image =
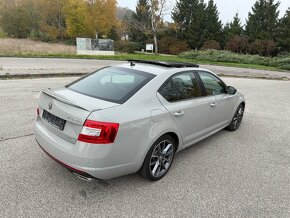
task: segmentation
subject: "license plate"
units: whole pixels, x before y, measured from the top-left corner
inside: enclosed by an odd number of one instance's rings
[[[43,112],[42,118],[47,122],[56,128],[61,129],[59,130],[63,130],[65,125],[66,120],[64,120],[50,113],[45,110]]]

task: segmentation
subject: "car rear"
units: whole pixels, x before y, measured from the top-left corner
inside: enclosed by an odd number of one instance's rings
[[[116,121],[110,116],[110,112],[114,108],[120,107],[137,92],[151,80],[155,75],[139,71],[116,67],[109,67],[80,79],[62,88],[51,90],[47,90],[41,93],[37,110],[37,120],[35,126],[35,137],[39,145],[50,157],[70,170],[85,178],[94,177],[101,179],[107,179],[124,174],[128,169],[130,172],[130,161],[127,163],[118,161],[118,150],[116,147],[122,140],[117,135],[124,135],[122,132],[122,123]],[[106,110],[106,116],[98,116],[98,113],[104,113]]]

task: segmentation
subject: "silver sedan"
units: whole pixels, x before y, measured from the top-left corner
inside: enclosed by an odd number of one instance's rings
[[[87,181],[94,179],[107,179],[138,172],[146,178],[153,181],[159,180],[168,172],[177,152],[225,128],[231,131],[237,130],[241,124],[245,107],[245,99],[235,88],[228,86],[215,74],[193,64],[144,61],[131,60],[126,64],[101,69],[63,87],[43,91],[39,100],[38,114],[35,129],[36,140],[45,153],[79,177]]]

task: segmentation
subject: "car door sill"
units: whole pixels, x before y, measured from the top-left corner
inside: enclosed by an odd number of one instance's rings
[[[203,140],[204,139],[208,138],[209,136],[213,135],[218,132],[222,130],[229,125],[227,124],[225,125],[224,125],[221,127],[205,135],[204,135],[201,137],[195,140],[194,141],[184,145],[180,147],[179,151],[180,151],[188,147],[192,146],[192,145],[197,143]]]

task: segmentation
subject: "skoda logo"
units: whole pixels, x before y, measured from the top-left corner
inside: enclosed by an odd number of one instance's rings
[[[48,105],[49,110],[51,110],[53,105],[52,105],[51,101]]]

